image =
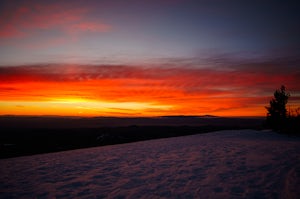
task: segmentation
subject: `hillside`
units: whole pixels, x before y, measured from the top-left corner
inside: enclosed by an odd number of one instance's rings
[[[0,160],[0,198],[94,198],[185,198],[297,198],[300,193],[298,187],[300,180],[300,142],[299,138],[288,137],[267,131],[241,130],[231,131],[227,130],[204,134],[154,140],[85,149]]]

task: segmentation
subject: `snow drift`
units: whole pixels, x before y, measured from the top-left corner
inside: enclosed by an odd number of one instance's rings
[[[224,131],[181,137],[154,140],[125,144],[38,155],[0,160],[0,198],[131,198],[297,198],[300,193],[299,189],[300,179],[300,138],[292,138],[266,131],[242,130],[235,131]]]

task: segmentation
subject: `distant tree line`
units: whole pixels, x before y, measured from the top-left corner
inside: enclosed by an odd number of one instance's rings
[[[295,109],[291,109],[287,110],[286,106],[290,97],[290,93],[286,91],[286,89],[284,85],[282,85],[280,89],[278,89],[274,92],[274,96],[270,101],[270,105],[266,107],[267,111],[266,126],[272,129],[281,133],[290,134],[296,134],[300,135],[300,107],[299,107]]]

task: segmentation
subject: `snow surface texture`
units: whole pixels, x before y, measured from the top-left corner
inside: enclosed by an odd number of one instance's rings
[[[85,149],[0,160],[0,198],[145,198],[297,198],[300,193],[300,139],[287,137],[270,132],[262,132],[250,130],[242,130],[238,131],[222,131],[205,134],[163,139],[109,146]]]

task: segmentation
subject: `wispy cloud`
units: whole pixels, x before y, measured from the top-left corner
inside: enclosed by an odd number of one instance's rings
[[[26,5],[18,4],[18,7],[10,7],[3,9],[0,15],[0,39],[4,39],[21,38],[34,36],[38,35],[38,30],[45,30],[49,31],[52,30],[59,31],[64,34],[70,35],[77,34],[85,32],[106,32],[111,30],[111,25],[105,23],[98,20],[94,21],[87,17],[87,13],[89,12],[89,8],[81,7],[75,7],[70,4],[59,4],[55,3],[49,4],[32,3],[28,2]]]

